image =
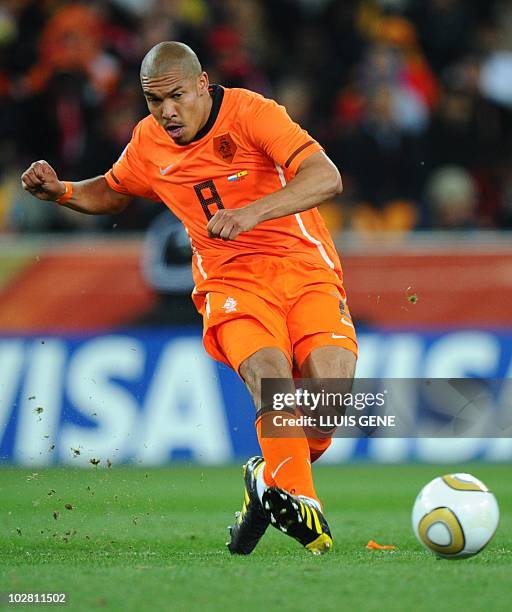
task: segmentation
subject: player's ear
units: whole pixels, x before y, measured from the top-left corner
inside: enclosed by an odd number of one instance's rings
[[[209,82],[209,78],[206,72],[204,71],[199,75],[198,79],[197,84],[200,95],[207,94],[208,94]]]

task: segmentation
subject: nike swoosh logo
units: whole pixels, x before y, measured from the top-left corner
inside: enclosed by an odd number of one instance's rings
[[[166,167],[162,169],[160,166],[160,174],[162,175],[166,175],[171,168],[174,164],[173,162]]]
[[[341,323],[352,328],[354,328],[354,325],[349,321],[343,317],[341,319]]]
[[[349,337],[342,335],[337,335],[333,333],[331,337],[334,339],[346,339]]]
[[[282,461],[272,473],[271,471],[271,477],[274,479],[277,473],[281,468],[285,464],[294,457],[290,456]]]

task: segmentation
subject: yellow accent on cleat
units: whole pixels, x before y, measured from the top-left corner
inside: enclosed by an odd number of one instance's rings
[[[321,555],[327,553],[333,546],[333,542],[331,538],[328,534],[324,533],[304,547],[315,555]]]
[[[305,505],[306,517],[306,523],[308,528],[311,529],[312,529],[312,521],[311,510],[308,505]]]
[[[243,503],[242,509],[237,518],[237,522],[240,524],[242,521],[247,511],[247,506],[245,500]]]
[[[254,477],[256,478],[261,470],[264,469],[265,465],[265,461],[263,461],[255,468],[254,473]]]
[[[313,517],[316,531],[320,534],[322,533],[322,529],[320,523],[316,509],[312,508],[311,510]]]

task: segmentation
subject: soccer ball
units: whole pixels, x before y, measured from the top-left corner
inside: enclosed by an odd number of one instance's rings
[[[481,481],[468,473],[454,473],[435,478],[420,491],[415,501],[412,513],[412,521],[414,532],[420,543],[440,557],[451,559],[460,559],[470,557],[480,552],[492,538],[499,523],[499,508],[495,497]]]

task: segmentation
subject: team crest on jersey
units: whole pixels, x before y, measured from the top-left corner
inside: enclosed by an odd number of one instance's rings
[[[237,300],[231,297],[228,297],[222,307],[225,311],[226,313],[230,313],[238,311],[237,310]]]
[[[221,135],[214,138],[213,141],[214,152],[217,157],[226,162],[231,163],[235,155],[237,148],[237,146],[233,139],[229,133],[226,133]]]

